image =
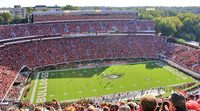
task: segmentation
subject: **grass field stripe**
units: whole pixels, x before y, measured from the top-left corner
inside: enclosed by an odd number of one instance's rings
[[[36,89],[38,80],[39,78],[40,73],[37,73],[35,80],[34,87],[33,88],[32,95],[30,100],[31,104],[33,103]]]

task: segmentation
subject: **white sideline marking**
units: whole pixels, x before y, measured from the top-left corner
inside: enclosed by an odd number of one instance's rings
[[[38,80],[39,78],[40,73],[37,73],[37,75],[35,79],[36,79],[34,85],[33,92],[32,90],[32,95],[30,100],[31,104],[33,103],[36,89]]]

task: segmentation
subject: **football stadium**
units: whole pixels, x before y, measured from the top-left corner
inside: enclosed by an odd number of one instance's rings
[[[121,92],[125,92],[137,90],[147,89],[160,87],[164,86],[163,89],[170,85],[181,84],[186,83],[195,82],[195,80],[187,76],[175,69],[160,62],[146,62],[142,63],[117,65],[110,66],[90,68],[66,70],[66,69],[61,70],[43,71],[36,74],[34,86],[32,92],[31,98],[31,102],[37,103],[54,100],[52,98],[56,98],[62,101],[67,100],[80,99],[88,97],[93,97],[103,95],[112,94],[116,94]],[[161,89],[157,91],[159,92],[154,92],[156,96],[157,93],[161,94],[165,93]],[[132,97],[140,98],[137,95]],[[159,81],[162,79],[167,81]],[[162,76],[160,77],[161,72]]]
[[[85,107],[89,111],[97,111],[88,106],[89,104],[96,108],[100,108],[102,104],[107,107],[111,107],[106,103],[119,103],[121,105],[126,103],[120,102],[129,100],[138,101],[145,95],[151,94],[156,97],[169,97],[171,93],[178,91],[182,92],[193,91],[193,93],[198,93],[200,73],[200,52],[199,47],[192,47],[188,45],[179,44],[171,41],[168,37],[155,34],[155,23],[151,20],[139,20],[139,12],[128,10],[75,10],[77,11],[33,12],[33,23],[20,24],[0,25],[0,94],[1,110],[5,111],[8,107],[19,103],[24,108],[30,108],[39,105],[49,108],[59,109],[61,106],[64,110],[66,107],[73,108],[65,111],[83,111]],[[140,109],[139,103],[133,108]],[[78,104],[82,104],[83,109],[79,109]],[[107,109],[103,106],[103,111],[111,111]],[[60,106],[55,108],[55,104]],[[119,111],[129,111],[125,109]]]

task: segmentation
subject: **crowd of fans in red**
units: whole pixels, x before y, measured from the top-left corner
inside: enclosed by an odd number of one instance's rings
[[[6,66],[13,67],[24,65],[26,65],[31,68],[48,65],[53,64],[64,63],[72,61],[87,60],[91,59],[112,58],[124,58],[128,57],[135,58],[154,58],[161,53],[162,49],[164,48],[164,44],[165,38],[149,35],[130,35],[126,36],[118,35],[111,36],[104,36],[82,37],[67,38],[52,40],[47,40],[31,42],[16,44],[6,46],[1,49],[2,54],[0,57],[3,58],[2,64]],[[11,60],[11,63],[6,62]]]
[[[19,98],[22,92],[22,88],[25,86],[26,82],[27,76],[19,74],[14,82],[16,82],[14,83],[18,85],[13,85],[9,91],[7,96],[6,96],[5,100],[10,101],[17,101],[21,98]]]
[[[186,67],[186,68],[194,71],[200,73],[200,51],[199,49],[195,49],[187,46],[177,44],[169,43],[168,43],[166,47],[166,54],[165,54],[168,58],[169,59],[181,65],[182,66]]]
[[[10,25],[0,26],[0,40],[7,39],[17,38],[29,36],[36,36],[43,35],[41,36],[58,35],[73,34],[99,33],[119,32],[120,33],[131,33],[144,32],[142,33],[149,32],[153,32],[154,34],[154,25],[153,21],[145,20],[111,20],[113,21],[107,20],[100,20],[96,21],[76,21],[53,23],[24,24]]]
[[[172,93],[170,97],[168,98],[164,98],[161,96],[156,98],[153,95],[147,94],[142,97],[141,100],[134,100],[130,98],[131,99],[116,101],[118,102],[104,102],[96,103],[95,101],[89,100],[82,100],[74,102],[67,102],[59,103],[58,99],[53,99],[52,102],[46,102],[46,103],[35,106],[27,102],[19,104],[16,108],[10,108],[10,111],[25,111],[23,110],[30,111],[79,111],[200,111],[200,95],[198,94],[187,94],[182,91],[179,91]],[[7,106],[3,107],[6,108],[6,107]]]

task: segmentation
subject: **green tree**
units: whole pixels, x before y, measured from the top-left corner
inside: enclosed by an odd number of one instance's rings
[[[31,13],[35,11],[33,7],[27,7],[26,9],[28,14],[30,14],[28,15],[33,14]]]
[[[196,38],[196,36],[192,33],[188,33],[182,32],[180,35],[180,37],[184,39],[184,40],[191,41],[195,40]]]
[[[94,10],[100,10],[101,8],[96,6],[95,5]]]
[[[0,17],[3,24],[8,24],[13,20],[13,16],[9,13],[2,13],[1,15],[0,13]]]
[[[171,16],[176,16],[177,14],[177,12],[176,11],[168,10],[166,11],[164,11],[164,13],[166,17]]]
[[[180,20],[179,18],[175,17],[164,17],[166,18],[155,19],[156,25],[156,29],[157,33],[162,33],[162,35],[167,36],[174,36],[180,29],[181,31],[181,27],[183,26],[183,24]]]
[[[157,17],[164,17],[165,15],[163,11],[159,10],[139,10],[141,11],[140,14],[139,18],[141,19],[150,20],[151,18],[151,20]]]
[[[0,24],[3,24],[4,23],[3,18],[0,14]]]
[[[143,15],[142,13],[139,17],[139,19],[149,20],[153,20],[154,18],[155,17],[149,14],[145,13]]]
[[[64,10],[80,10],[80,7],[77,6],[67,5],[61,9]]]
[[[185,42],[185,40],[181,38],[182,39],[178,39],[177,42],[181,44],[184,44]]]
[[[21,23],[22,18],[18,16],[17,16],[13,19],[12,23],[16,24]]]
[[[200,33],[200,15],[189,13],[180,13],[176,16],[179,17],[181,19],[183,23],[183,27],[182,27],[180,32],[177,36],[186,40],[196,40],[196,41],[200,40],[200,35],[199,37]]]
[[[200,41],[200,23],[199,23],[195,25],[194,28],[194,33],[196,36],[196,41]]]

